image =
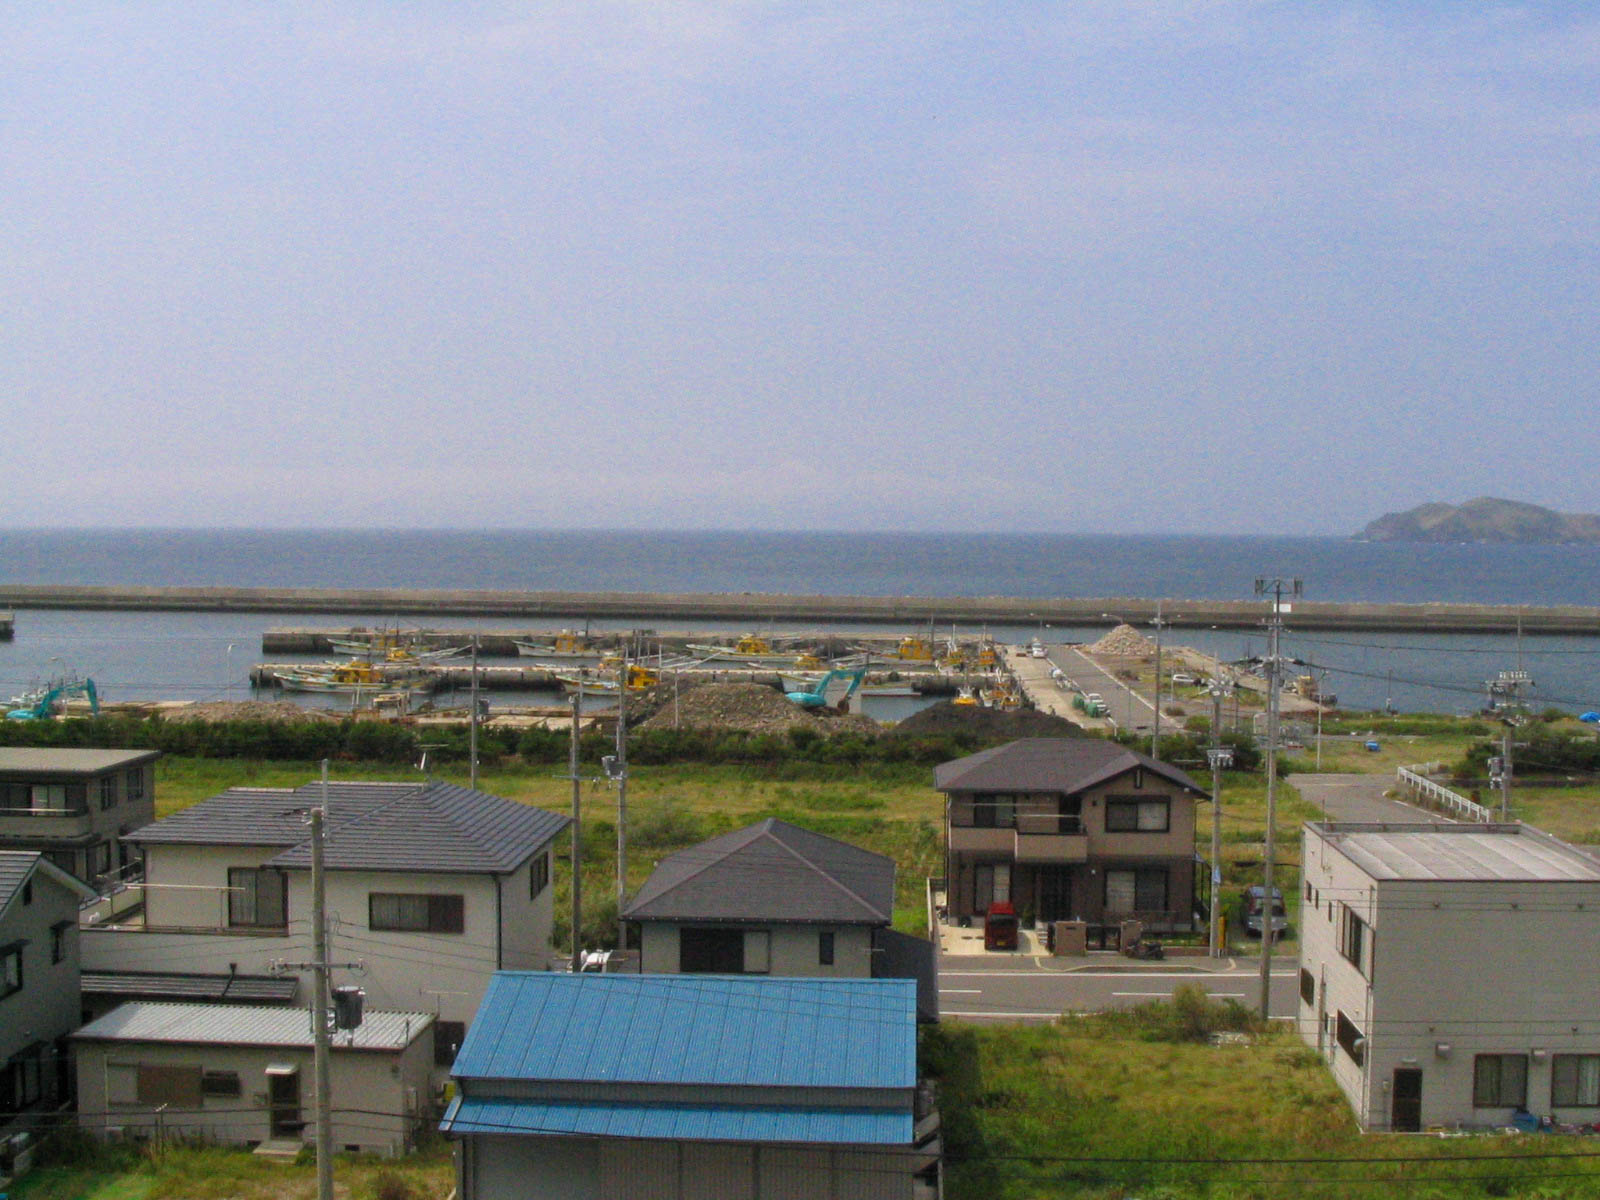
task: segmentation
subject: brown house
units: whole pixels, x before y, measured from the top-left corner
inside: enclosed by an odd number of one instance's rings
[[[1209,795],[1178,769],[1110,741],[1090,738],[1024,739],[937,766],[934,785],[946,795],[948,910],[956,919],[982,916],[993,902],[1009,901],[1021,917],[1047,921],[1078,919],[1100,927],[1133,918],[1158,931],[1193,928],[1195,871],[1195,805]]]

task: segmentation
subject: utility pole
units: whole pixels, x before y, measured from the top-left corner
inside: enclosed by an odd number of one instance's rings
[[[1267,804],[1264,846],[1264,891],[1262,905],[1262,949],[1260,963],[1259,1009],[1263,1020],[1270,1018],[1270,973],[1275,913],[1274,866],[1277,771],[1276,757],[1279,729],[1280,664],[1279,645],[1284,608],[1283,595],[1286,588],[1295,599],[1303,593],[1301,579],[1256,578],[1255,593],[1259,596],[1272,595],[1273,609],[1269,624],[1266,773],[1267,777]]]
[[[1513,765],[1512,759],[1513,743],[1512,738],[1513,726],[1508,722],[1503,729],[1502,749],[1500,822],[1506,822],[1509,818],[1509,804]]]
[[[1498,786],[1501,795],[1500,821],[1509,821],[1509,805],[1513,771],[1513,733],[1519,714],[1525,711],[1522,689],[1534,687],[1534,681],[1530,673],[1519,666],[1516,670],[1499,670],[1495,679],[1486,682],[1490,709],[1502,710],[1503,733],[1500,757],[1489,761],[1491,786]],[[1521,662],[1520,632],[1521,626],[1519,612],[1518,625],[1518,661]]]
[[[316,1153],[318,1200],[333,1200],[333,1180],[328,1013],[329,983],[325,881],[323,854],[324,825],[328,806],[328,759],[321,762],[321,804],[310,811],[312,871],[313,971],[312,1028],[314,1043],[314,1084],[316,1095]]]
[[[1164,624],[1161,614],[1161,602],[1158,601],[1156,615],[1152,622],[1156,632],[1155,648],[1154,719],[1150,754],[1151,758],[1159,758],[1158,745],[1161,723],[1161,695],[1162,631]]]
[[[626,747],[627,741],[626,704],[628,677],[628,667],[626,661],[623,666],[622,684],[619,690],[614,762],[610,774],[617,787],[617,896],[618,918],[618,948],[621,949],[624,939],[621,913],[626,902],[627,861],[626,856],[626,802],[627,770]]]
[[[1222,879],[1220,863],[1221,841],[1221,771],[1232,764],[1232,751],[1220,744],[1222,701],[1229,686],[1219,680],[1213,679],[1209,689],[1212,700],[1212,719],[1211,746],[1207,752],[1212,770],[1212,798],[1210,920],[1209,944],[1211,957],[1221,957],[1223,953],[1221,937],[1221,907],[1220,903]]]
[[[571,732],[569,752],[569,773],[572,791],[571,838],[571,896],[572,900],[571,929],[571,971],[579,974],[582,965],[581,924],[581,849],[580,822],[581,782],[579,774],[579,743],[582,706],[582,687],[581,682],[574,689],[571,704]]]
[[[470,788],[475,791],[478,787],[478,768],[479,678],[478,669],[479,637],[474,633],[472,641],[470,696],[471,710],[469,732]]]

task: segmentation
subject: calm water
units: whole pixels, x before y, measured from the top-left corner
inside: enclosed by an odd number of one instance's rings
[[[359,586],[921,595],[1138,596],[1208,599],[1247,598],[1257,574],[1300,575],[1311,599],[1337,601],[1468,602],[1538,605],[1595,603],[1600,594],[1600,547],[1370,545],[1337,539],[1287,538],[709,533],[173,531],[0,531],[0,582],[122,585]],[[0,645],[0,698],[67,669],[88,674],[111,699],[243,697],[249,665],[260,660],[260,634],[267,626],[382,623],[393,616],[30,612],[18,613],[16,641]],[[1600,706],[1600,639],[1503,637],[1294,633],[1291,626],[1283,649],[1320,671],[1348,707],[1379,707],[1388,699],[1407,710],[1468,711],[1480,702],[1483,680],[1520,662],[1536,679],[1535,702],[1580,710]],[[1230,659],[1264,651],[1263,636],[1177,626],[1166,636]],[[1021,639],[1042,632],[1049,641],[1093,640],[1102,630],[992,630]],[[526,628],[520,620],[472,622],[480,628]]]

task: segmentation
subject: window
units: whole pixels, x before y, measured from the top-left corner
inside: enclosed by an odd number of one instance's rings
[[[8,1113],[25,1109],[39,1102],[43,1095],[43,1058],[46,1043],[34,1042],[16,1053],[0,1069],[0,1105]]]
[[[1600,1055],[1556,1054],[1552,1060],[1551,1107],[1600,1107]]]
[[[33,784],[30,791],[30,807],[36,812],[64,813],[67,807],[66,792],[66,784]]]
[[[1167,908],[1167,869],[1162,867],[1147,867],[1133,869],[1107,870],[1105,874],[1105,909],[1107,913],[1164,912]]]
[[[30,878],[24,882],[21,891],[21,902],[23,906],[31,905],[33,897],[33,890],[32,879]]]
[[[1301,968],[1299,973],[1300,995],[1302,1001],[1308,1005],[1314,1005],[1315,1001],[1316,984],[1315,977],[1309,969]]]
[[[126,773],[126,785],[125,789],[126,797],[130,802],[139,802],[145,798],[145,786],[144,773],[142,769],[133,769]]]
[[[1341,933],[1340,948],[1342,956],[1365,976],[1370,975],[1370,963],[1371,939],[1369,927],[1348,905],[1342,905],[1343,926]]]
[[[679,929],[680,973],[741,974],[745,968],[745,935],[743,930],[734,928],[687,927]]]
[[[1524,1107],[1526,1103],[1527,1057],[1521,1054],[1480,1054],[1474,1058],[1473,1106],[1481,1108]]]
[[[1008,794],[982,794],[973,796],[973,825],[977,827],[990,828],[1010,828],[1015,826],[1015,796]]]
[[[203,1106],[203,1072],[199,1066],[171,1066],[138,1064],[136,1080],[136,1101],[142,1105],[157,1105],[166,1104],[176,1109],[197,1109]]]
[[[26,943],[18,940],[0,949],[0,999],[9,996],[21,990],[24,984],[23,957],[23,949]]]
[[[100,842],[89,847],[88,858],[90,875],[103,875],[109,873],[112,867],[112,857],[113,847],[110,842]]]
[[[466,1030],[465,1022],[436,1020],[434,1024],[433,1060],[435,1065],[446,1067],[452,1066],[465,1036]]]
[[[271,868],[230,868],[228,874],[228,922],[230,926],[283,929],[287,927],[287,914],[285,878],[282,872]]]
[[[1105,826],[1107,832],[1168,832],[1170,828],[1170,801],[1166,799],[1144,799],[1132,797],[1108,797],[1106,805]]]
[[[102,810],[107,810],[116,806],[117,802],[116,779],[114,775],[101,776],[99,783],[99,794],[100,806]]]
[[[51,964],[60,964],[65,958],[65,948],[67,931],[73,927],[74,922],[68,921],[61,921],[51,926]]]
[[[1083,797],[1076,795],[1059,797],[1057,830],[1058,834],[1077,834],[1083,832],[1081,812]]]
[[[201,1092],[203,1096],[223,1098],[237,1098],[243,1094],[239,1075],[236,1071],[222,1071],[204,1071],[201,1080]]]
[[[370,893],[369,898],[369,928],[378,931],[446,933],[464,933],[464,900],[461,894],[426,894]]]
[[[1335,1031],[1337,1044],[1348,1054],[1357,1066],[1365,1066],[1366,1039],[1357,1026],[1341,1011],[1337,1015]]]
[[[819,965],[833,965],[835,961],[835,935],[833,931],[820,931],[818,937]]]
[[[541,894],[549,884],[550,870],[550,859],[548,852],[537,856],[530,864],[530,899],[535,898]]]

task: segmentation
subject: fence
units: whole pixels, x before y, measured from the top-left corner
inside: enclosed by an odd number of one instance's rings
[[[1427,804],[1456,819],[1479,823],[1493,823],[1497,819],[1491,810],[1427,777],[1429,773],[1442,767],[1441,763],[1423,763],[1397,769],[1397,780],[1419,802]]]

